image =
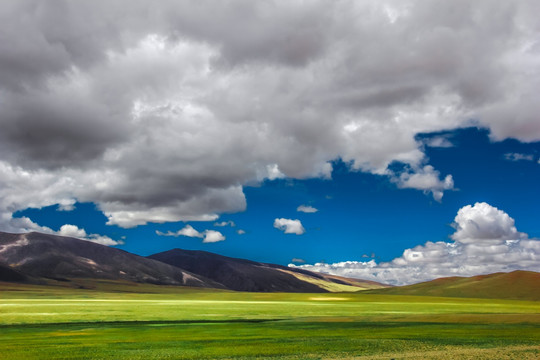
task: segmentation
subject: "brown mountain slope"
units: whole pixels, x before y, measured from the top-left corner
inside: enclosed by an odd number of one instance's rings
[[[79,285],[86,288],[94,288],[101,283],[141,283],[161,285],[176,285],[259,292],[332,292],[357,291],[374,288],[384,287],[384,285],[373,282],[337,277],[279,265],[260,263],[243,259],[231,258],[203,251],[191,251],[175,249],[146,258],[117,249],[73,238],[38,233],[12,234],[0,232],[0,281],[20,283],[31,283],[57,286],[63,282],[72,287]]]
[[[529,300],[540,301],[540,273],[520,270],[508,273],[498,273],[468,277],[456,277],[442,278],[417,284],[392,288],[366,291],[369,293],[430,296],[453,297],[480,298],[514,299],[519,300]]]
[[[178,267],[221,283],[231,290],[258,292],[333,292],[358,291],[370,288],[380,288],[386,286],[378,283],[339,277],[312,272],[306,270],[291,268],[284,266],[257,262],[244,259],[227,257],[209,252],[176,249],[152,255],[148,257]]]
[[[223,288],[223,286],[213,281],[166,264],[117,249],[73,238],[38,233],[34,232],[25,234],[12,234],[0,232],[0,264],[4,268],[5,278],[12,278],[19,274],[24,277],[53,279],[57,280],[78,279],[76,278],[119,280],[140,283],[202,287]]]
[[[29,277],[18,271],[6,265],[0,264],[0,281],[5,282],[25,282],[29,281]]]

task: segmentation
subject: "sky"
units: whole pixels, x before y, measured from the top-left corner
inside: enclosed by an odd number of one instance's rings
[[[540,84],[540,4],[535,1],[494,2],[490,1],[258,1],[135,1],[52,2],[7,0],[0,7],[0,231],[17,233],[35,231],[75,237],[145,255],[176,248],[195,249],[395,284],[406,284],[446,276],[464,276],[520,269],[540,271],[540,190],[540,106],[536,98]]]

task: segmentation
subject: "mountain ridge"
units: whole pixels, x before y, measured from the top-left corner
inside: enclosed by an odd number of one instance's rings
[[[75,238],[33,232],[22,234],[0,233],[0,264],[27,277],[27,280],[48,279],[64,281],[70,278],[87,278],[120,280],[161,285],[181,285],[199,287],[208,287],[223,288],[222,285],[177,268],[118,249]],[[5,274],[14,274],[6,270]]]
[[[230,258],[209,252],[174,249],[173,253],[191,254],[191,260],[180,264],[176,262],[172,264],[157,259],[162,253],[144,257],[122,250],[79,239],[34,232],[22,234],[15,234],[0,232],[0,281],[21,282],[40,284],[48,284],[52,281],[85,283],[81,287],[87,287],[90,279],[164,285],[187,286],[242,291],[267,292],[320,292],[355,291],[386,286],[378,283],[337,277],[289,268],[281,265],[261,263],[246,259]],[[200,264],[198,268],[192,264]],[[197,270],[193,272],[188,269]]]
[[[521,270],[505,273],[497,273],[465,277],[447,277],[410,285],[394,287],[370,281],[348,278],[313,272],[307,270],[237,258],[229,257],[205,251],[174,249],[144,257],[122,250],[74,238],[38,233],[15,234],[0,232],[0,283],[77,287],[89,289],[122,287],[128,291],[137,291],[138,283],[150,286],[184,286],[225,290],[263,292],[361,292],[369,294],[406,295],[448,297],[510,299],[540,301],[540,273]]]
[[[231,290],[240,291],[269,292],[279,291],[292,292],[360,291],[370,288],[384,287],[385,285],[369,281],[341,278],[301,269],[292,268],[281,265],[258,262],[250,260],[225,256],[200,250],[185,250],[177,248],[151,255],[147,257],[178,267],[221,283]]]
[[[527,300],[540,301],[540,273],[522,270],[516,270],[511,272],[503,272],[465,277],[450,277],[438,278],[430,281],[409,285],[384,289],[367,290],[366,293],[370,293],[394,295],[414,295],[448,297],[481,298]]]

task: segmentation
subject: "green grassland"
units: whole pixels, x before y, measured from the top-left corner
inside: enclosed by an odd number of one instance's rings
[[[92,289],[77,289],[57,287],[4,284],[0,286],[0,359],[294,359],[540,359],[540,303],[532,301],[451,298],[353,293],[307,294],[273,293],[247,293],[103,282]]]

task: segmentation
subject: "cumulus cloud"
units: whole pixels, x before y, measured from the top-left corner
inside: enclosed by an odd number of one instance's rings
[[[94,202],[108,218],[108,223],[130,228],[150,222],[216,220],[221,213],[242,211],[247,207],[242,185],[267,179],[331,177],[331,161],[340,157],[355,170],[388,175],[388,164],[400,160],[412,169],[404,175],[394,173],[402,186],[432,193],[437,200],[450,186],[449,175],[426,169],[423,145],[415,140],[415,135],[467,126],[471,118],[490,130],[494,141],[510,137],[525,141],[540,140],[537,93],[540,75],[540,53],[537,2],[429,2],[412,0],[368,2],[350,0],[330,3],[323,1],[254,2],[162,1],[156,4],[145,1],[42,2],[31,0],[1,2],[0,83],[0,222],[1,229],[23,229],[25,223],[10,216],[19,209],[59,204],[68,210],[70,201]]]
[[[238,229],[237,232],[238,235],[243,235],[247,232],[246,231],[242,229]]]
[[[453,240],[462,244],[483,244],[498,245],[510,241],[527,239],[527,235],[523,233],[518,232],[514,224],[514,219],[504,212],[486,203],[476,203],[474,206],[468,205],[460,209],[454,221],[453,225],[457,231],[451,237]]]
[[[168,231],[167,233],[159,232],[161,231],[156,231],[156,234],[162,236],[170,236],[175,237],[182,236],[199,238],[203,239],[203,243],[210,243],[222,241],[226,239],[224,235],[218,231],[211,230],[207,230],[200,232],[193,228],[191,225],[187,224],[185,227],[175,232]]]
[[[55,233],[62,236],[78,238],[82,240],[85,240],[97,243],[102,245],[111,246],[120,244],[121,242],[113,240],[110,237],[96,234],[87,234],[85,230],[74,225],[68,224],[64,224],[66,225],[61,226],[60,230]]]
[[[312,265],[300,265],[304,269],[345,276],[368,279],[396,285],[401,285],[430,280],[441,277],[456,276],[469,276],[499,272],[508,272],[516,270],[523,270],[540,271],[540,239],[529,239],[527,234],[517,231],[514,221],[508,214],[486,203],[477,203],[472,206],[468,205],[460,209],[455,217],[453,225],[456,230],[451,237],[454,242],[429,242],[404,251],[402,256],[389,262],[377,263],[374,259],[366,262],[348,261],[331,264],[319,263]]]
[[[274,222],[273,226],[278,229],[284,231],[285,234],[292,234],[301,235],[305,233],[305,230],[301,223],[301,221],[296,219],[295,220],[282,218],[276,218]]]
[[[204,236],[203,243],[212,243],[216,242],[223,241],[226,239],[224,235],[218,231],[212,230],[207,230],[204,232]]]
[[[314,207],[307,205],[309,206],[304,205],[300,205],[299,207],[298,205],[297,211],[300,212],[309,213],[313,213],[318,212],[318,209]]]
[[[441,201],[445,190],[450,190],[454,188],[454,184],[452,175],[447,175],[442,181],[439,177],[441,174],[430,165],[428,165],[411,172],[404,172],[399,175],[399,177],[394,178],[400,188],[410,188],[424,191],[425,192],[430,192],[435,200]]]
[[[48,227],[39,225],[27,217],[13,217],[13,212],[27,207],[38,208],[58,204],[58,211],[71,211],[74,207],[74,200],[66,189],[73,185],[73,179],[69,177],[57,178],[52,174],[45,171],[28,171],[18,166],[14,166],[0,160],[0,208],[0,231],[15,233],[24,233],[33,231],[64,236],[71,236],[109,246],[117,245],[123,243],[103,235],[95,234],[87,234],[85,230],[71,224],[64,224],[58,232]]]

